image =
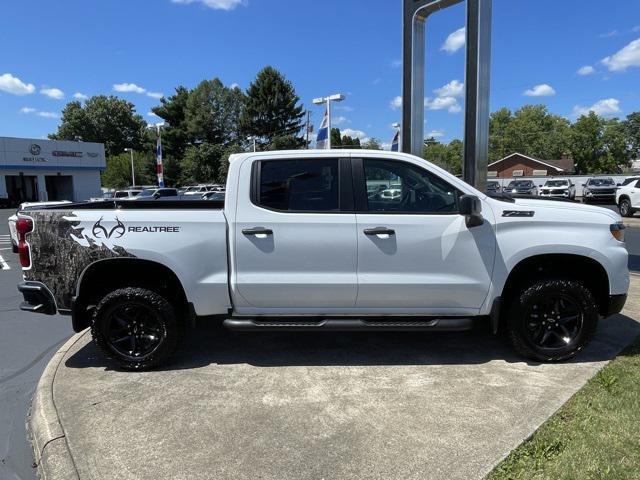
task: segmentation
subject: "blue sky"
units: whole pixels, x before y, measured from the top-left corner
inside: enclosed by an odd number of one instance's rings
[[[391,124],[401,116],[393,101],[400,93],[401,71],[401,0],[78,0],[23,0],[3,2],[0,35],[0,136],[41,137],[56,130],[62,107],[76,95],[115,94],[132,102],[147,121],[155,121],[148,113],[160,94],[170,95],[178,84],[192,87],[205,78],[219,77],[225,82],[246,88],[259,69],[268,64],[280,69],[294,84],[303,103],[312,109],[316,128],[323,110],[310,104],[314,97],[340,92],[348,96],[333,114],[341,129],[350,129],[353,134],[389,142],[393,134]],[[491,101],[492,111],[503,106],[515,109],[527,103],[545,103],[552,112],[571,118],[591,108],[604,115],[621,117],[640,108],[640,1],[617,0],[615,9],[602,8],[603,2],[575,0],[494,0]],[[460,41],[465,14],[463,2],[429,18],[427,41],[426,130],[444,141],[460,137],[463,123],[461,88],[464,80],[464,48]]]

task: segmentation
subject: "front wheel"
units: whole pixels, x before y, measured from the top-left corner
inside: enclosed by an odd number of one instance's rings
[[[571,280],[546,280],[538,282],[523,290],[512,301],[507,314],[507,336],[515,351],[526,358],[545,362],[565,360],[575,355],[589,343],[595,333],[599,316],[597,307],[590,291],[582,283]]]
[[[116,360],[122,368],[129,370],[143,370],[152,368],[164,363],[176,350],[183,336],[184,326],[177,316],[173,307],[162,295],[148,289],[133,287],[128,287],[113,291],[104,297],[95,308],[91,326],[91,334],[96,345],[105,355]]]
[[[619,205],[618,205],[621,216],[625,217],[629,217],[633,216],[634,212],[628,199],[624,198],[625,199],[620,200]]]

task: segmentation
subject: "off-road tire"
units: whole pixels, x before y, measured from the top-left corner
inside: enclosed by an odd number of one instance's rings
[[[91,323],[91,334],[98,349],[108,357],[113,359],[125,370],[147,370],[165,363],[174,354],[181,342],[184,335],[185,325],[176,314],[175,308],[165,297],[153,291],[144,288],[128,287],[115,290],[106,295],[96,306]],[[162,334],[160,342],[155,349],[147,354],[137,357],[122,354],[114,347],[109,339],[110,318],[114,311],[124,305],[138,305],[156,314],[155,320],[161,327]]]
[[[539,362],[555,362],[565,360],[574,356],[584,348],[592,339],[596,331],[599,317],[598,308],[591,291],[578,281],[565,279],[542,280],[524,288],[514,296],[508,308],[505,320],[507,340],[519,355]],[[535,344],[529,337],[526,330],[529,321],[527,317],[532,305],[558,293],[571,298],[582,313],[582,325],[575,337],[566,346],[555,348],[543,348]]]
[[[631,217],[633,216],[635,212],[631,205],[630,199],[624,198],[619,201],[618,207],[621,216],[626,217]]]

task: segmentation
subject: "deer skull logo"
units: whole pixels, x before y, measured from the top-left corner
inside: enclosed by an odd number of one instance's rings
[[[102,234],[103,238],[110,239],[114,234],[117,235],[113,238],[118,238],[122,237],[126,233],[126,229],[123,223],[116,217],[116,225],[108,231],[101,223],[103,217],[99,217],[101,218],[94,224],[92,230],[92,235],[99,239]]]

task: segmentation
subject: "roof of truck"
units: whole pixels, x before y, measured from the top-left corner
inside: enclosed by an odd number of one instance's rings
[[[309,156],[318,155],[325,156],[329,154],[337,155],[344,154],[354,154],[358,155],[367,154],[378,154],[409,155],[402,152],[394,152],[386,150],[354,149],[333,149],[329,150],[325,149],[310,149],[308,150],[287,150],[271,151],[253,152],[239,153],[230,155],[229,160],[231,162],[249,157],[256,157],[278,155],[282,154],[291,155],[302,155],[306,157]]]

